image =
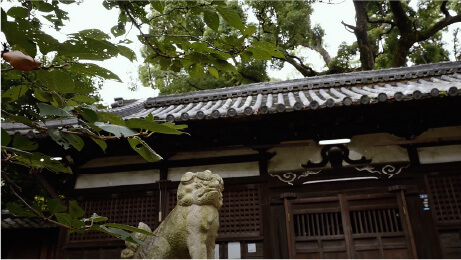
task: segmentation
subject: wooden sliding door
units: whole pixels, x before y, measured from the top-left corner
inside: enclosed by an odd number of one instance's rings
[[[375,194],[327,197],[290,200],[286,201],[287,205],[289,226],[288,235],[291,242],[291,257],[296,258],[415,258],[414,245],[405,207],[405,200],[402,192],[394,194]]]

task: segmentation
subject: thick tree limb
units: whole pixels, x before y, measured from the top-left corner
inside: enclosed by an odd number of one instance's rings
[[[367,6],[368,2],[366,1],[354,1],[354,5],[356,12],[356,26],[354,30],[354,34],[356,35],[358,45],[360,52],[360,57],[361,65],[363,70],[372,70],[375,68],[374,63],[374,56],[373,49],[368,38],[367,26],[368,24]]]
[[[293,55],[285,54],[286,60],[284,61],[286,61],[292,65],[305,77],[309,77],[318,75],[318,73],[316,72],[310,67],[304,64],[300,58],[296,56]]]

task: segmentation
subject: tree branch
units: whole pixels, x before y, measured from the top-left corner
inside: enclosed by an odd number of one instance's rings
[[[172,35],[164,34],[162,35],[146,35],[147,38],[160,37],[170,37],[187,38],[191,38],[197,41],[205,43],[210,47],[220,52],[228,53],[229,54],[233,55],[237,54],[243,50],[237,51],[239,52],[231,51],[226,51],[218,48],[211,43],[205,40],[202,40],[200,37],[192,35]]]
[[[60,65],[56,65],[44,66],[34,69],[37,70],[48,70],[52,68],[59,68],[57,69],[63,68],[71,64],[68,63],[66,64]],[[10,71],[10,70],[14,70],[16,69],[12,67],[10,68],[2,69],[1,72]]]
[[[9,185],[8,186],[13,195],[20,200],[21,203],[28,208],[31,212],[42,220],[56,225],[65,228],[73,230],[78,229],[73,227],[65,225],[53,220],[46,217],[41,213],[36,210],[31,206],[14,190],[13,186],[16,186],[7,175],[7,172],[3,171],[2,170],[2,175],[6,181]]]
[[[356,28],[356,27],[345,23],[344,21],[341,21],[341,25],[342,24],[345,26],[346,30],[347,30],[352,33],[354,33],[354,32]]]
[[[132,22],[141,34],[141,35],[146,41],[146,42],[149,46],[157,55],[167,58],[180,58],[180,56],[173,56],[162,53],[156,48],[152,45],[152,44],[148,39],[148,38],[143,32],[140,27],[140,26],[132,15],[127,7],[126,8],[125,2],[119,2],[119,6],[123,9],[124,9],[127,14]]]
[[[446,6],[448,2],[448,0],[444,0],[446,1],[443,1],[440,7],[441,12],[445,15],[446,19],[447,18],[451,16]]]

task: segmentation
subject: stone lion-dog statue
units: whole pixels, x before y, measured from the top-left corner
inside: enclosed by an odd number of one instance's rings
[[[127,248],[122,251],[121,258],[153,259],[178,258],[209,259],[214,257],[215,242],[219,226],[219,210],[222,205],[223,180],[219,175],[214,174],[210,171],[206,170],[207,171],[194,173],[190,172],[185,173],[182,178],[177,191],[177,205],[164,220],[153,233],[153,236],[137,233],[133,234],[139,239],[144,241],[145,245],[140,245],[125,241]],[[138,228],[151,232],[151,230],[145,223],[140,222]]]

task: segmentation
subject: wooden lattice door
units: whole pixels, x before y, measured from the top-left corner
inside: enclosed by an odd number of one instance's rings
[[[291,241],[290,255],[294,258],[415,258],[414,245],[412,241],[411,228],[406,213],[403,194],[375,194],[346,196],[342,195],[331,197],[300,199],[287,201],[288,218],[289,220],[288,241]]]

